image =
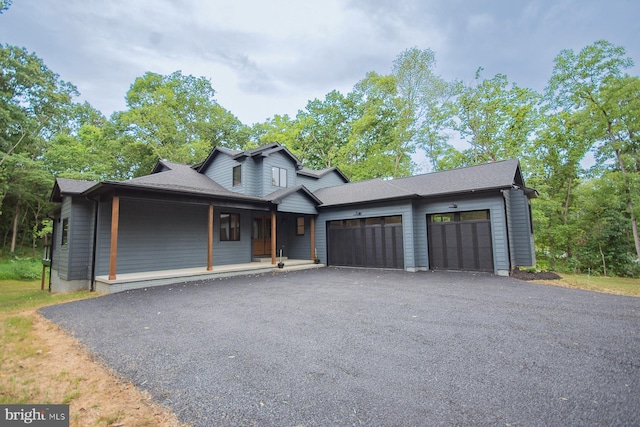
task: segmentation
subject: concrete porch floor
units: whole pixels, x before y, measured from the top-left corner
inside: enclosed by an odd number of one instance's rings
[[[95,283],[95,290],[100,293],[115,293],[133,289],[160,286],[183,282],[236,276],[274,272],[285,272],[289,271],[324,267],[324,264],[316,264],[310,260],[284,259],[284,268],[280,269],[275,265],[262,261],[248,263],[214,266],[212,270],[208,270],[204,267],[154,271],[133,273],[117,274],[116,279],[110,281],[107,276],[96,276]]]

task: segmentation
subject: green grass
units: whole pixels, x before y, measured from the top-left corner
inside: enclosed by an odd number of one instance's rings
[[[43,306],[51,305],[74,300],[98,296],[98,294],[87,291],[81,291],[70,293],[49,293],[45,283],[45,291],[41,290],[41,284],[40,280],[30,281],[6,280],[0,280],[0,313],[6,313],[17,312],[30,309],[36,309]]]
[[[563,280],[549,281],[544,281],[549,283],[581,289],[613,294],[633,296],[640,296],[640,279],[636,278],[605,277],[597,276],[591,276],[564,274],[560,274]]]

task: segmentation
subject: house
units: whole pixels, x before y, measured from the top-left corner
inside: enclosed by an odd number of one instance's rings
[[[401,269],[412,272],[432,269],[482,271],[507,276],[513,267],[535,265],[535,256],[530,201],[537,193],[524,185],[519,163],[516,159],[392,180],[375,179],[351,183],[336,167],[315,171],[303,167],[300,161],[282,145],[275,143],[249,150],[237,151],[217,147],[196,167],[160,160],[150,175],[123,181],[92,182],[57,178],[50,199],[60,204],[54,215],[54,231],[51,270],[51,286],[54,291],[89,289],[107,292],[213,277],[226,268],[226,273],[245,274],[250,268],[273,269],[282,252],[289,261],[318,259],[325,265]]]

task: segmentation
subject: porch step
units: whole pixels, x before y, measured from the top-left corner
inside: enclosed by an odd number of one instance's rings
[[[252,262],[271,263],[272,259],[271,256],[267,256],[269,257],[256,257],[252,258]],[[281,258],[283,262],[289,259],[287,258],[289,257],[283,257]],[[281,257],[276,257],[276,262],[279,262],[280,258]]]

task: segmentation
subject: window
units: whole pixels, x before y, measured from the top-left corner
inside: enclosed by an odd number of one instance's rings
[[[220,241],[240,241],[240,214],[221,213],[220,218]]]
[[[70,219],[66,218],[62,220],[62,232],[61,245],[63,246],[67,244],[68,242],[68,238],[69,220]]]
[[[232,171],[233,179],[233,186],[236,186],[241,184],[242,183],[241,172],[241,165],[236,165],[238,166],[233,167],[233,173]]]
[[[304,217],[297,217],[296,220],[296,235],[301,236],[305,235],[305,221]]]
[[[276,167],[272,167],[272,184],[273,186],[282,187],[287,187],[287,170],[283,168]]]
[[[450,213],[446,214],[437,214],[431,215],[431,222],[450,222],[455,221],[455,214],[453,213]]]
[[[481,211],[472,211],[462,212],[458,215],[460,215],[460,221],[465,221],[484,220],[488,220],[489,218],[489,212],[485,210]]]

